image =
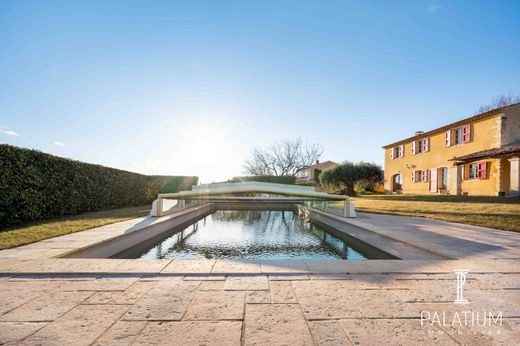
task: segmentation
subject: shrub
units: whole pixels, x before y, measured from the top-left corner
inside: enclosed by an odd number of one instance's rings
[[[322,172],[322,170],[316,169],[314,171],[314,184],[317,186],[321,185],[320,184],[320,176]]]
[[[333,168],[323,171],[320,176],[321,185],[328,191],[333,190],[339,191],[341,193],[346,193],[349,195],[355,195],[354,184],[360,180],[366,180],[374,182],[381,181],[383,178],[383,172],[379,166],[375,164],[363,162],[355,163],[348,161],[347,161]]]
[[[198,181],[198,177],[176,176],[149,176],[63,158],[33,150],[14,147],[9,145],[0,144],[0,228],[10,225],[28,221],[47,219],[66,215],[92,211],[112,209],[146,204],[151,202],[159,192],[175,192],[181,189],[188,189]]]
[[[354,191],[359,194],[363,193],[372,192],[374,191],[374,188],[376,183],[373,181],[367,179],[363,179],[355,182],[354,187]]]

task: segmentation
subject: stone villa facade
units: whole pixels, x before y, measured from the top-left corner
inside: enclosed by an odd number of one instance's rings
[[[418,132],[413,136],[384,146],[385,152],[385,191],[418,194],[439,193],[456,195],[511,196],[519,196],[520,172],[520,102],[464,119],[427,132]]]

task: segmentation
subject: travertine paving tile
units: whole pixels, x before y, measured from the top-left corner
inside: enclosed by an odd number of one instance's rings
[[[230,275],[227,278],[224,285],[224,290],[268,290],[269,286],[267,276],[263,275],[247,276]]]
[[[396,295],[402,302],[418,302],[422,303],[433,302],[453,302],[455,298],[456,286],[456,281],[452,280],[397,280],[399,284],[395,286],[396,289],[390,289],[392,293]],[[464,287],[464,291],[465,295],[469,294],[477,289],[471,280]]]
[[[214,260],[172,260],[160,273],[172,273],[185,274],[202,273],[209,274],[212,270],[216,261]]]
[[[61,282],[36,280],[34,281],[4,281],[0,282],[0,315],[5,313],[41,295],[46,292],[59,286]]]
[[[110,304],[110,302],[117,293],[121,293],[118,291],[103,291],[101,292],[96,292],[91,295],[88,299],[83,302],[83,304],[90,304],[95,305]],[[81,291],[84,292],[88,292],[86,291]]]
[[[151,260],[147,259],[129,259],[115,267],[112,270],[113,273],[159,273],[173,260],[167,259],[155,259]]]
[[[509,291],[513,294],[505,294],[500,290],[472,290],[464,294],[464,297],[467,298],[472,309],[483,311],[491,311],[502,312],[503,317],[513,318],[520,318],[520,305],[515,303],[520,297],[520,290],[503,290],[505,291]]]
[[[126,320],[180,320],[184,314],[194,295],[200,282],[196,281],[185,281],[180,280],[176,281],[164,281],[158,282],[156,286],[146,293],[127,313],[124,318]]]
[[[37,280],[46,281],[74,281],[91,280],[95,280],[98,276],[98,274],[87,274],[65,273],[35,273],[31,274],[19,274],[9,280],[12,281],[25,281],[29,282]]]
[[[41,321],[52,321],[65,313],[92,295],[92,292],[48,292],[0,317],[2,321],[32,321],[36,322]]]
[[[199,287],[199,290],[204,291],[209,291],[224,290],[225,281],[201,281],[201,283]]]
[[[291,282],[287,281],[271,281],[269,286],[270,286],[271,299],[272,303],[285,303],[283,304],[291,303],[293,304],[298,302],[293,289]]]
[[[151,289],[156,286],[157,283],[155,282],[137,281],[131,286],[122,292],[114,292],[114,295],[109,304],[123,304],[121,305],[130,304],[134,304],[146,293]]]
[[[276,273],[308,273],[309,271],[304,261],[296,259],[289,260],[260,260],[261,268],[261,272],[269,274]]]
[[[346,284],[353,287],[353,288],[368,289],[393,288],[402,288],[402,283],[396,280],[389,275],[383,274],[377,274],[374,273],[370,274],[353,274],[349,275],[350,281]]]
[[[149,274],[143,275],[140,280],[141,281],[151,281],[155,282],[162,281],[182,281],[184,276],[182,275],[184,274],[166,274],[160,273],[162,274]]]
[[[246,303],[249,304],[266,304],[271,303],[271,299],[270,292],[268,291],[249,291],[247,292],[246,293]]]
[[[462,345],[518,345],[520,338],[520,319],[503,319],[501,325],[498,323],[488,323],[484,326],[475,325],[461,326],[457,325],[453,326],[440,326],[444,333],[447,333],[454,339]]]
[[[224,345],[228,346],[238,346],[241,344],[240,340],[241,336],[242,322],[221,321],[217,322],[199,321],[183,321],[181,322],[168,322],[160,323],[150,322],[144,329],[136,340],[133,345],[142,345],[146,346],[155,344],[159,345],[208,346],[220,346]]]
[[[247,304],[245,316],[244,345],[312,345],[313,343],[309,329],[300,308],[297,304]]]
[[[91,344],[111,326],[116,321],[123,315],[127,308],[126,306],[106,305],[79,305],[53,322],[49,323],[44,327],[31,336],[19,344],[24,345],[73,345],[78,346]]]
[[[46,325],[46,323],[40,322],[37,323],[33,322],[0,322],[0,345],[17,342],[23,339],[37,331],[39,329]]]
[[[37,248],[31,248],[19,247],[12,249],[8,249],[0,251],[0,255],[3,258],[11,258],[30,259],[34,259],[47,258],[55,256],[60,254],[64,251],[59,249]]]
[[[0,273],[6,275],[10,273],[16,274],[20,273],[20,269],[26,267],[28,262],[29,263],[34,261],[34,260],[10,258],[3,258],[1,255],[2,250],[1,252],[0,250]]]
[[[122,291],[128,288],[137,281],[139,280],[140,276],[115,276],[111,277],[106,277],[98,278],[94,280],[70,281],[63,283],[57,290],[64,291]]]
[[[345,331],[351,341],[355,345],[450,345],[457,345],[457,343],[446,334],[430,334],[430,330],[436,331],[438,328],[429,328],[426,326],[421,326],[419,319],[365,319],[359,320],[345,320],[341,321]]]
[[[96,341],[95,345],[102,346],[102,345],[113,346],[119,345],[122,346],[130,345],[137,337],[144,328],[147,322],[141,321],[123,321],[121,320],[117,322]]]
[[[395,318],[418,317],[414,310],[410,308],[408,303],[403,303],[394,295],[389,291],[381,289],[382,290],[348,290],[347,294],[356,307],[363,313],[363,315],[369,318]]]
[[[194,281],[223,281],[227,278],[226,277],[225,275],[220,275],[202,274],[198,275],[194,274],[195,275],[185,275],[183,279],[185,280]]]
[[[339,260],[303,260],[309,270],[310,273],[348,273],[351,266],[347,262],[349,261]]]
[[[246,273],[251,274],[260,274],[260,262],[257,260],[230,260],[220,259],[216,261],[216,262],[211,272],[215,274],[242,274]]]
[[[4,272],[6,271],[20,273],[55,273],[68,272],[70,264],[69,260],[56,258],[51,259],[25,260],[21,260],[16,263],[11,263],[11,265],[7,267],[1,266],[0,269]]]
[[[116,267],[117,268],[129,260],[119,259],[98,259],[76,258],[69,258],[65,259],[56,259],[56,261],[64,261],[66,266],[62,268],[61,272],[93,273],[113,273]]]
[[[347,274],[340,273],[332,274],[328,274],[325,273],[321,274],[311,274],[309,275],[311,280],[349,280],[352,278]]]
[[[438,273],[440,274],[432,273],[395,273],[387,274],[391,277],[398,280],[438,280],[436,279],[445,280],[456,280],[456,274],[452,272],[453,273]]]
[[[124,291],[106,291],[96,292],[83,303],[86,304],[105,304],[128,305],[135,304],[145,293],[157,284],[156,282],[142,281],[138,281]]]
[[[361,318],[363,316],[347,295],[347,288],[343,285],[349,280],[333,281],[312,280],[308,281],[296,281],[292,282],[293,287],[307,319],[328,319],[351,318]]]
[[[245,292],[241,291],[198,291],[195,295],[184,318],[186,320],[243,320],[245,297]]]
[[[503,274],[499,273],[487,274],[482,274],[468,273],[468,278],[473,278],[477,280],[477,286],[482,289],[516,289],[520,290],[520,274]]]
[[[310,321],[309,324],[316,345],[320,346],[323,345],[353,345],[344,332],[342,327],[339,321]]]
[[[268,276],[269,280],[276,281],[294,281],[305,280],[309,280],[309,275],[307,274],[273,274]]]

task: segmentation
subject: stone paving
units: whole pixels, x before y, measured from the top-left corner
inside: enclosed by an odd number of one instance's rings
[[[452,273],[436,274],[379,274],[319,274],[288,274],[284,277],[259,274],[209,275],[120,274],[76,275],[26,275],[4,276],[0,282],[0,344],[41,345],[139,345],[162,344],[205,345],[342,345],[408,344],[419,342],[423,344],[495,344],[512,345],[520,341],[520,297],[519,290],[520,274],[469,274],[464,293],[471,303],[463,305],[454,304],[456,277]],[[465,311],[502,313],[502,325],[466,326],[432,323],[432,318],[421,324],[421,310],[431,315],[436,312],[448,314],[448,321],[458,310],[461,316]]]
[[[350,220],[370,232],[377,232],[400,241],[410,239],[447,259],[368,260],[364,261],[322,260],[157,260],[54,258],[55,252],[36,252],[75,248],[66,246],[66,240],[55,240],[52,248],[36,243],[17,254],[16,249],[0,251],[0,344],[41,345],[141,345],[159,344],[190,345],[402,345],[417,344],[435,345],[480,344],[511,345],[520,344],[520,235],[512,233],[422,219],[361,215],[360,219]],[[469,270],[463,293],[469,304],[454,304],[457,283],[454,269]],[[86,238],[99,240],[111,232],[101,227],[102,237],[93,236],[97,230],[88,231]],[[80,243],[81,236],[74,233],[74,244]],[[120,234],[117,224],[109,228]],[[135,220],[124,225],[136,225]]]

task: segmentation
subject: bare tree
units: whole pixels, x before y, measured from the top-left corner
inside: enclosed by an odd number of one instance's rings
[[[511,93],[507,94],[509,95],[504,94],[500,95],[494,99],[491,103],[484,105],[483,105],[477,110],[477,114],[479,114],[487,112],[492,110],[495,109],[503,107],[516,103],[520,102],[520,95],[516,95],[516,96]]]
[[[244,166],[245,171],[249,174],[256,175],[294,176],[298,171],[307,167],[315,163],[321,156],[323,152],[322,146],[316,143],[306,143],[300,138],[292,141],[286,140],[273,145],[266,149],[255,148],[252,152],[251,157],[245,161]]]

